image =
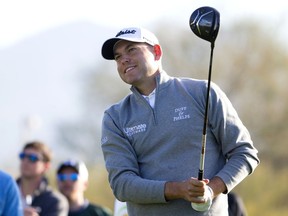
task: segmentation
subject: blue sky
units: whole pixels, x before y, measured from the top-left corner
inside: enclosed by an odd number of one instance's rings
[[[179,19],[179,24],[187,25],[186,21],[194,10],[198,7],[208,5],[216,8],[221,13],[221,17],[226,17],[222,20],[222,24],[230,23],[237,19],[258,19],[264,23],[285,23],[287,28],[288,6],[287,1],[279,0],[268,1],[256,0],[187,0],[169,1],[147,0],[143,1],[133,0],[107,0],[99,2],[98,0],[8,0],[0,0],[0,48],[8,46],[24,38],[47,29],[67,23],[77,21],[89,21],[95,23],[114,27],[138,25],[145,25],[149,27],[153,21],[161,18],[174,20]]]

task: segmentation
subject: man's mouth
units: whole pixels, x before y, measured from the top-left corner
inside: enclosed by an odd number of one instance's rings
[[[131,67],[126,68],[125,73],[127,73],[135,68],[135,66],[131,66]]]

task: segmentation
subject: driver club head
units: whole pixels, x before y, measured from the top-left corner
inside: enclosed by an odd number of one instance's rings
[[[201,7],[195,10],[191,15],[189,24],[192,31],[199,37],[203,39],[212,43],[214,43],[216,39],[219,30],[220,24],[220,13],[215,9],[211,7],[205,6],[206,7]]]

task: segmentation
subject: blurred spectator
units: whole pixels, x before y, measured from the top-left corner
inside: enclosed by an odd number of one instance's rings
[[[44,143],[37,141],[26,144],[23,149],[19,156],[21,161],[20,166],[20,172],[21,176],[17,179],[17,183],[20,189],[22,197],[22,201],[24,208],[24,215],[26,216],[30,215],[37,216],[67,216],[68,210],[68,203],[66,198],[60,193],[52,189],[49,185],[48,180],[45,176],[50,167],[51,157],[52,157],[51,152],[47,146]]]
[[[21,203],[19,190],[15,181],[9,174],[5,172],[0,170],[0,216],[23,216],[23,211]]]
[[[229,192],[231,193],[228,193],[228,204],[229,216],[247,216],[246,208],[245,207],[243,202],[240,196],[233,192]]]
[[[68,200],[69,204],[69,212],[68,216],[112,216],[112,211],[105,207],[91,203],[84,197],[84,193],[88,187],[88,179],[89,175],[88,170],[85,164],[81,161],[68,160],[60,164],[57,170],[57,183],[59,191],[64,195],[65,195]]]
[[[112,216],[128,216],[127,208],[126,203],[127,202],[122,202],[116,199],[115,198],[114,207],[114,215]]]

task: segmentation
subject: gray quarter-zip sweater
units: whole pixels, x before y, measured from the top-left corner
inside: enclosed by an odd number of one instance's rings
[[[150,216],[221,215],[228,215],[227,194],[222,194],[215,198],[209,212],[198,212],[192,209],[190,202],[181,199],[166,202],[164,195],[164,186],[167,181],[182,181],[192,177],[197,177],[199,166],[203,125],[204,117],[207,82],[189,78],[177,78],[168,76],[163,70],[156,78],[157,82],[154,110],[135,88],[131,87],[132,93],[105,111],[102,124],[102,137],[101,141],[105,162],[109,175],[109,181],[114,194],[119,200],[127,202],[129,216]],[[239,118],[235,110],[226,96],[216,84],[212,83],[211,87],[207,134],[206,154],[204,178],[210,179],[215,176],[219,176],[225,183],[229,192],[248,175],[255,169],[259,162],[257,151],[254,147],[248,131]]]

